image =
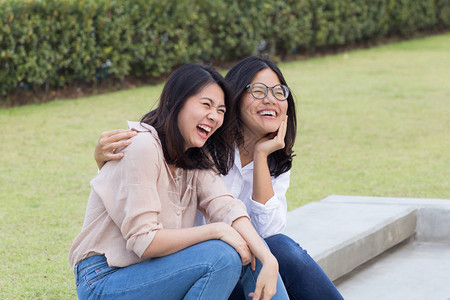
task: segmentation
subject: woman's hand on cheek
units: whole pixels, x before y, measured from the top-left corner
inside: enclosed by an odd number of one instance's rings
[[[106,162],[110,160],[115,160],[123,158],[123,153],[113,153],[116,149],[121,147],[125,147],[131,144],[130,138],[134,137],[138,133],[133,130],[127,130],[119,129],[117,130],[106,131],[102,133],[100,138],[96,146],[94,153],[94,157],[100,170]]]
[[[254,157],[259,154],[267,156],[276,151],[284,148],[285,146],[284,138],[285,138],[287,127],[287,115],[284,120],[280,124],[280,126],[277,132],[271,133],[259,140],[256,144],[255,149],[255,153]]]

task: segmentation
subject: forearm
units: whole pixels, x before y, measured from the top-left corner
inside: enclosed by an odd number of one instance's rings
[[[174,229],[159,229],[152,241],[145,251],[143,257],[148,258],[163,257],[177,252],[195,244],[209,240],[216,239],[220,236],[217,223],[214,223],[206,225],[188,228]]]
[[[267,161],[267,155],[255,153],[254,158],[253,181],[253,190],[252,199],[257,202],[264,204],[270,199],[274,196],[274,191],[272,185],[271,179],[270,172]]]
[[[258,275],[254,292],[249,294],[253,299],[269,299],[275,294],[278,277],[278,263],[276,259],[264,243],[251,224],[249,219],[241,217],[233,222],[232,226],[244,239],[247,243],[253,255],[261,261],[262,267]],[[265,295],[262,298],[261,295]]]
[[[275,265],[278,269],[278,265],[275,257],[271,253],[258,234],[254,228],[251,224],[249,219],[245,217],[241,217],[233,222],[232,226],[243,238],[247,243],[250,249],[255,256],[264,264],[270,264]]]

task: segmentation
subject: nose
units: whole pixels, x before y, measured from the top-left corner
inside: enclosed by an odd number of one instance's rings
[[[271,103],[275,104],[277,101],[274,96],[271,90],[269,90],[266,96],[263,100],[264,103]]]
[[[218,112],[214,109],[212,109],[212,111],[211,109],[207,115],[207,118],[212,121],[217,121],[218,117]]]

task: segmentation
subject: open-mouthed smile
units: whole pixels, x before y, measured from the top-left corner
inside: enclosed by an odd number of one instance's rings
[[[209,126],[204,124],[199,124],[201,125],[197,125],[197,131],[198,133],[201,137],[206,139],[211,132],[212,131],[212,127]]]
[[[279,115],[278,114],[275,110],[267,109],[263,109],[265,110],[261,110],[257,112],[258,114],[259,115],[263,117],[269,118],[273,119],[271,118],[275,118]]]

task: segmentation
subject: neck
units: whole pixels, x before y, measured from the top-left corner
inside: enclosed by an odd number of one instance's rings
[[[243,143],[239,145],[238,146],[241,162],[242,167],[243,167],[253,161],[253,156],[256,143],[259,139],[258,137],[252,134],[247,131],[247,133],[244,128],[243,131]]]

